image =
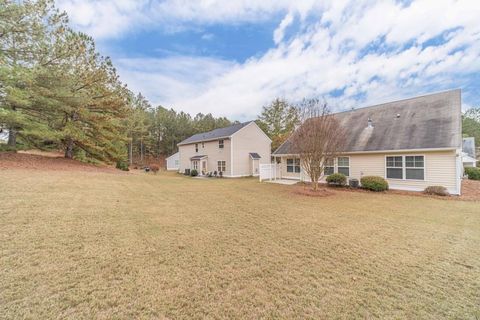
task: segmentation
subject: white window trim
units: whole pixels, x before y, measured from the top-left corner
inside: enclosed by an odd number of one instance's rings
[[[396,154],[398,155],[385,155],[384,160],[384,177],[386,180],[401,181],[427,181],[427,174],[426,155],[424,154],[404,154],[400,155]],[[422,156],[424,160],[423,168],[424,172],[424,179],[406,179],[406,162],[405,158],[408,156]],[[387,178],[387,157],[402,157],[402,179],[394,178]],[[411,169],[423,169],[421,168],[408,168]],[[397,169],[399,168],[398,166]]]
[[[336,157],[333,159],[333,171],[334,175],[335,173],[339,173],[338,170],[339,167],[342,168],[348,168],[349,170],[349,175],[345,176],[348,177],[350,177],[351,171],[351,157],[349,156],[338,156],[340,157]],[[338,158],[348,158],[349,166],[347,167],[345,166],[338,166]],[[325,170],[325,168],[330,167],[332,167],[332,166],[324,166],[324,172]],[[329,175],[325,175],[325,172],[324,175],[325,176],[327,176]]]
[[[285,166],[287,174],[301,174],[302,172],[302,165],[300,159],[300,158],[291,157],[291,158],[286,158],[285,162],[286,168]],[[291,172],[288,171],[288,167],[289,167],[288,163],[289,162],[287,161],[291,159],[293,160],[293,164],[291,166],[293,167],[293,171]],[[299,162],[298,166],[300,170],[299,172],[296,172],[295,167],[297,167],[296,162],[297,158],[299,161]]]
[[[225,147],[225,140],[223,139],[219,139],[218,142],[218,148],[220,149],[224,149]],[[221,145],[223,146],[221,148],[220,146],[220,141],[222,141]]]
[[[198,160],[193,160],[191,166],[191,170],[197,170],[198,172],[199,162]],[[195,168],[195,164],[197,167],[198,168]]]
[[[339,167],[344,168],[348,168],[349,172],[349,175],[346,175],[346,177],[350,177],[351,170],[351,166],[350,162],[351,160],[350,156],[339,156],[334,159],[334,172],[337,173],[338,173],[338,169]],[[338,166],[338,158],[341,158],[339,157],[344,158],[348,158],[348,163],[349,163],[348,167],[344,166]]]
[[[219,164],[220,162],[224,162],[226,164],[222,167],[226,170],[222,171],[221,172],[224,173],[226,172],[227,165],[226,162],[226,160],[217,160],[217,171],[220,172],[220,170],[219,169],[220,165]]]

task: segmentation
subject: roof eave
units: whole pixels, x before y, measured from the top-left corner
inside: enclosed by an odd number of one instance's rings
[[[446,147],[444,148],[429,148],[407,149],[399,149],[381,150],[359,151],[346,151],[341,153],[344,154],[364,154],[385,153],[396,153],[417,152],[425,152],[446,151],[451,151],[458,150],[458,148],[454,147]],[[299,156],[299,154],[292,153],[280,154],[273,153],[272,156]]]
[[[185,142],[187,143],[181,142],[176,145],[178,146],[193,144],[203,142],[208,142],[218,140],[225,139],[229,139],[232,137],[230,136],[222,136],[224,137],[219,137],[208,139],[197,140],[190,142]]]

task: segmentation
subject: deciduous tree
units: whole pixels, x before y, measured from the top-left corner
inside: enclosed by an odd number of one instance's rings
[[[301,166],[311,179],[312,187],[315,192],[318,188],[318,182],[324,174],[324,170],[327,164],[332,161],[344,151],[346,140],[345,130],[340,126],[338,121],[330,112],[327,104],[320,104],[317,98],[312,100],[305,100],[302,105],[301,114],[301,124],[292,135],[291,140],[294,147],[294,152],[299,155],[301,162]]]

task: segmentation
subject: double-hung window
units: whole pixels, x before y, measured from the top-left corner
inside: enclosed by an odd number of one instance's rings
[[[418,180],[424,180],[425,176],[425,167],[424,165],[425,161],[424,156],[387,156],[386,159],[386,179],[395,179]]]
[[[392,156],[386,158],[386,178],[389,179],[403,179],[403,157],[401,156]]]
[[[217,162],[218,166],[218,171],[221,172],[225,172],[226,170],[226,161],[219,161]]]
[[[296,173],[300,173],[300,160],[299,158],[293,159],[295,158],[290,158],[288,159],[287,160],[287,172],[291,173],[295,172]]]
[[[324,166],[324,175],[327,176],[333,174],[335,170],[334,165],[334,159],[327,159]]]
[[[405,156],[405,175],[406,179],[420,180],[424,180],[424,157],[422,156]]]
[[[224,147],[224,140],[220,140],[218,141],[219,145],[219,149],[223,149]]]
[[[196,143],[195,146],[195,152],[199,153],[198,152],[198,143]]]
[[[349,175],[349,157],[338,157],[337,160],[337,172],[344,175],[348,177]]]

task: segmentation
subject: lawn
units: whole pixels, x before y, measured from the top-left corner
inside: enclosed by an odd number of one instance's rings
[[[252,178],[199,180],[172,174],[119,174],[96,172],[21,170],[0,170],[1,191],[0,196],[0,318],[59,319],[204,318],[240,318],[247,319],[270,318],[411,318],[437,319],[441,318],[480,319],[480,203],[385,194],[338,192],[328,197],[318,198],[293,194],[290,186],[261,183]]]

